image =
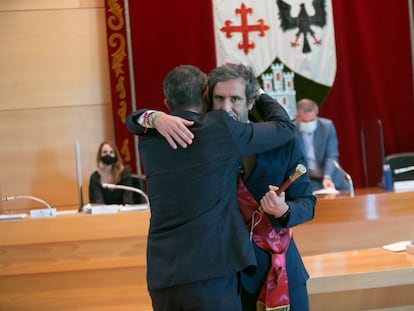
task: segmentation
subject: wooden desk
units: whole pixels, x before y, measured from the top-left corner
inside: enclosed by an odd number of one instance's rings
[[[385,192],[376,190],[373,192],[365,191],[357,191],[354,198],[341,196],[334,199],[318,198],[314,220],[293,229],[294,238],[302,255],[306,267],[310,275],[308,286],[312,310],[370,310],[388,308],[399,308],[398,310],[414,310],[414,255],[405,252],[395,253],[381,249],[383,245],[399,241],[414,240],[414,192]]]
[[[353,198],[343,196],[333,199],[318,199],[316,207],[314,220],[298,226],[293,229],[294,237],[302,256],[333,252],[378,247],[394,242],[406,240],[414,240],[414,192],[395,192],[363,193],[356,191],[357,195]]]
[[[105,215],[87,215],[83,214],[61,215],[51,219],[28,219],[0,222],[0,310],[61,311],[105,311],[132,310],[147,311],[152,310],[146,286],[146,244],[149,219],[149,211]],[[363,194],[357,192],[354,198],[342,197],[332,200],[319,198],[316,209],[315,221],[294,228],[294,235],[306,266],[311,276],[308,285],[312,310],[346,310],[353,310],[394,306],[413,307],[412,297],[407,292],[414,292],[412,255],[401,253],[395,254],[379,249],[384,244],[413,238],[414,192]]]
[[[152,310],[146,284],[146,245],[149,220],[149,211],[105,215],[90,215],[80,214],[60,216],[49,219],[28,219],[0,222],[0,310],[26,310],[35,311],[54,310],[101,311],[138,310],[147,311]]]
[[[308,285],[311,309],[319,311],[326,310],[344,311],[353,310],[395,310],[414,310],[414,255],[403,252],[395,253],[379,248],[366,249],[323,254],[303,257],[304,262],[311,276]]]

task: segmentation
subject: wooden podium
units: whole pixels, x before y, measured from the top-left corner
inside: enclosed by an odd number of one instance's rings
[[[0,306],[0,310],[27,310],[34,311],[55,310],[80,310],[84,311],[101,310],[105,311],[134,310],[148,311],[152,309],[146,285],[146,249],[149,215],[149,211],[140,211],[101,215],[90,215],[79,213],[72,215],[59,215],[55,218],[41,219],[26,219],[0,222]]]

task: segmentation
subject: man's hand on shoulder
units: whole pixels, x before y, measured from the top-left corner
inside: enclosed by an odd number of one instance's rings
[[[164,113],[159,113],[153,121],[153,126],[168,142],[173,149],[177,149],[177,144],[184,148],[191,144],[194,137],[193,133],[187,128],[192,125],[193,125],[193,121],[189,121],[185,119]]]

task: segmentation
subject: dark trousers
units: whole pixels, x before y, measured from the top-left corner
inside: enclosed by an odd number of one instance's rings
[[[235,275],[226,277],[214,278],[197,282],[176,286],[150,291],[150,294],[154,311],[242,311],[239,289],[239,277]]]

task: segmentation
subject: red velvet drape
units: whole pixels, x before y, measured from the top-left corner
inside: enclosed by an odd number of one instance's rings
[[[197,66],[206,73],[216,66],[214,44],[212,9],[212,4],[210,0],[151,1],[137,1],[129,0],[131,26],[132,45],[137,103],[137,107],[154,107],[160,109],[167,110],[163,103],[164,99],[162,85],[164,77],[175,66],[183,64],[191,64]]]
[[[408,1],[391,1],[381,0],[372,2],[368,1],[349,0],[345,1],[333,0],[333,5],[338,66],[336,80],[328,97],[321,107],[320,114],[334,120],[336,127],[339,141],[340,161],[343,167],[351,173],[357,186],[363,186],[363,175],[360,131],[362,122],[366,120],[379,119],[382,123],[384,138],[385,155],[399,152],[414,151],[414,105]]]
[[[362,163],[360,129],[363,120],[380,119],[383,125],[385,149],[386,154],[409,151],[414,151],[414,104],[408,0],[393,1],[383,0],[371,1],[349,0],[345,1],[333,0],[333,7],[337,52],[337,74],[335,82],[326,100],[321,106],[320,115],[334,120],[338,134],[341,165],[353,176],[355,187],[364,186]],[[135,79],[136,101],[138,107],[153,107],[164,110],[162,88],[162,81],[167,72],[174,67],[181,64],[193,64],[207,72],[216,66],[215,59],[212,8],[211,0],[181,0],[177,1],[129,1],[133,65]]]

